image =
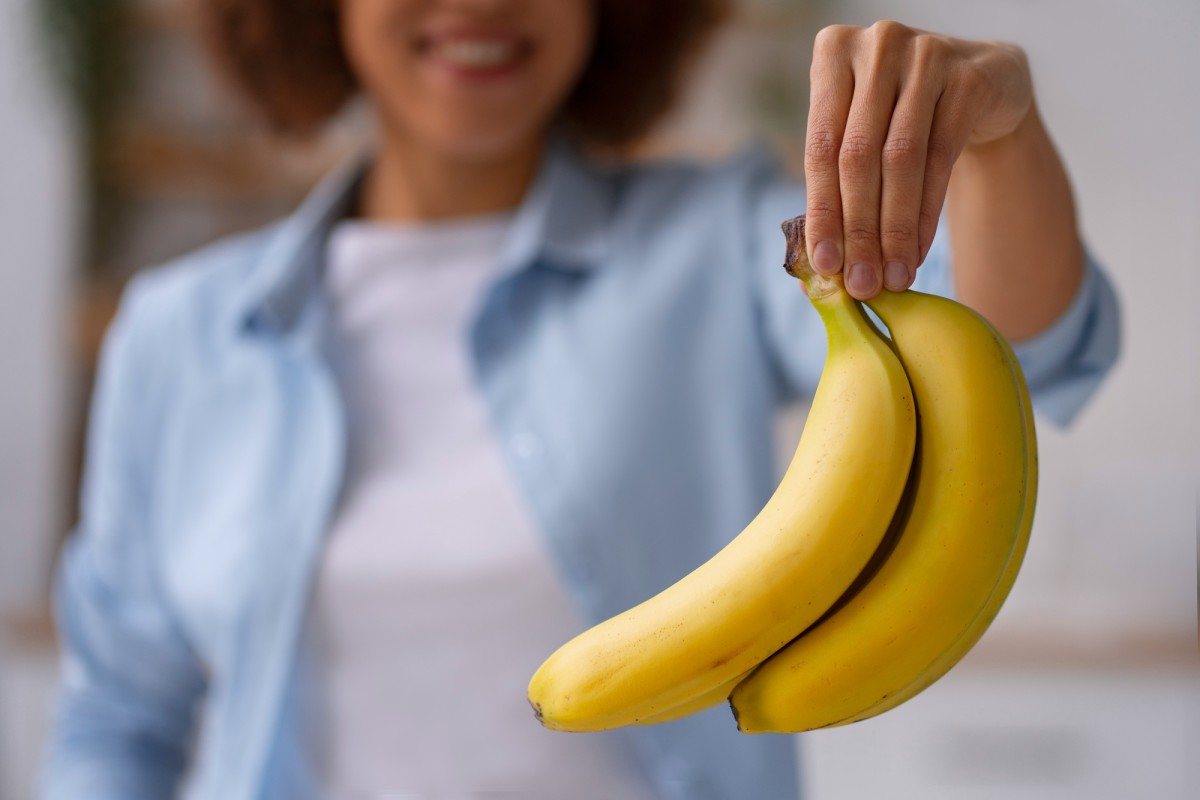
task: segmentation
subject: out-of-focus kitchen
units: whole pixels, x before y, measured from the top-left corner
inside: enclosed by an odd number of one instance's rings
[[[721,157],[757,138],[767,140],[800,172],[808,97],[805,78],[817,29],[835,22],[865,25],[882,18],[965,37],[1013,41],[1029,55],[1040,111],[1070,172],[1087,248],[1107,270],[1122,304],[1122,350],[1118,363],[1079,418],[1066,430],[1038,421],[1040,481],[1035,525],[1022,573],[1000,616],[977,647],[942,680],[902,707],[864,723],[796,736],[805,796],[817,800],[872,798],[1038,800],[1182,800],[1200,795],[1200,656],[1197,646],[1197,539],[1200,534],[1200,283],[1200,4],[1178,0],[742,0],[698,66],[682,103],[646,143],[645,152]],[[193,5],[185,0],[4,0],[0,14],[0,240],[0,569],[0,800],[32,799],[51,722],[59,659],[50,596],[55,560],[76,519],[85,421],[100,344],[123,287],[134,274],[213,240],[266,223],[293,209],[318,178],[362,147],[368,126],[364,109],[352,106],[312,141],[280,142],[268,135],[211,72],[196,41]],[[780,458],[790,456],[806,411],[797,407],[779,419]]]

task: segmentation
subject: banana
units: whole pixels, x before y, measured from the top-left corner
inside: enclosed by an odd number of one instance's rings
[[[638,720],[633,724],[641,726],[668,722],[683,718],[727,702],[730,694],[736,685],[748,675],[748,671],[731,680],[672,708]]]
[[[873,554],[892,518],[911,468],[916,426],[911,389],[898,358],[870,327],[870,321],[836,278],[809,282],[809,297],[824,322],[829,342],[828,356],[800,441],[778,488],[757,516],[721,551],[673,585],[631,609],[586,630],[553,653],[532,676],[527,695],[538,719],[547,728],[570,731],[595,731],[637,723],[694,701],[703,703],[787,643],[816,620],[842,595]]]
[[[1031,446],[1029,485],[1030,489],[1026,496],[1022,522],[1015,550],[985,607],[955,644],[948,649],[915,681],[860,713],[827,727],[833,727],[863,720],[897,707],[926,689],[947,673],[975,646],[997,616],[1017,579],[1030,538],[1036,497],[1037,469],[1036,447]],[[1016,358],[1005,341],[1005,347],[1021,392],[1025,429],[1031,443],[1035,442],[1034,418],[1030,398]]]
[[[1018,571],[1032,521],[1036,480],[1036,446],[1025,383],[1004,339],[975,312],[949,299],[909,291],[880,294],[870,305],[888,326],[913,387],[919,418],[912,503],[895,539],[874,573],[830,614],[762,664],[734,689],[729,702],[742,732],[797,732],[847,723],[886,711],[936,681],[976,642],[999,609]]]

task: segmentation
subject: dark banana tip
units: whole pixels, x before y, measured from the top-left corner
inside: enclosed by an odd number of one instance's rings
[[[737,728],[739,732],[746,733],[747,731],[743,728],[738,710],[731,697],[727,702],[731,711]],[[803,218],[799,218],[801,229],[803,226]],[[793,222],[796,220],[790,220],[787,222]],[[788,223],[784,223],[785,227]]]
[[[784,221],[781,226],[786,242],[786,248],[784,268],[791,276],[802,279],[813,272],[808,263],[805,234],[805,214]]]

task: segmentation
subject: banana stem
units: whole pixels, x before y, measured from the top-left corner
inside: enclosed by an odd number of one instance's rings
[[[801,280],[805,285],[809,298],[814,301],[827,297],[843,289],[843,281],[841,273],[830,276],[824,276],[817,273],[810,263],[807,253],[805,234],[805,216],[801,215],[785,221],[781,225],[786,241],[786,252],[784,268],[789,274]]]

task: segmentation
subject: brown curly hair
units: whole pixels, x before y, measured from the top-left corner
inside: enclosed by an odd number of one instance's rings
[[[337,0],[199,0],[201,31],[217,67],[258,111],[272,129],[283,134],[304,135],[316,131],[358,92],[359,85],[342,47]],[[561,111],[562,119],[584,143],[604,147],[620,147],[634,142],[665,114],[679,94],[688,63],[728,13],[730,0],[594,0],[595,36],[589,63]]]

